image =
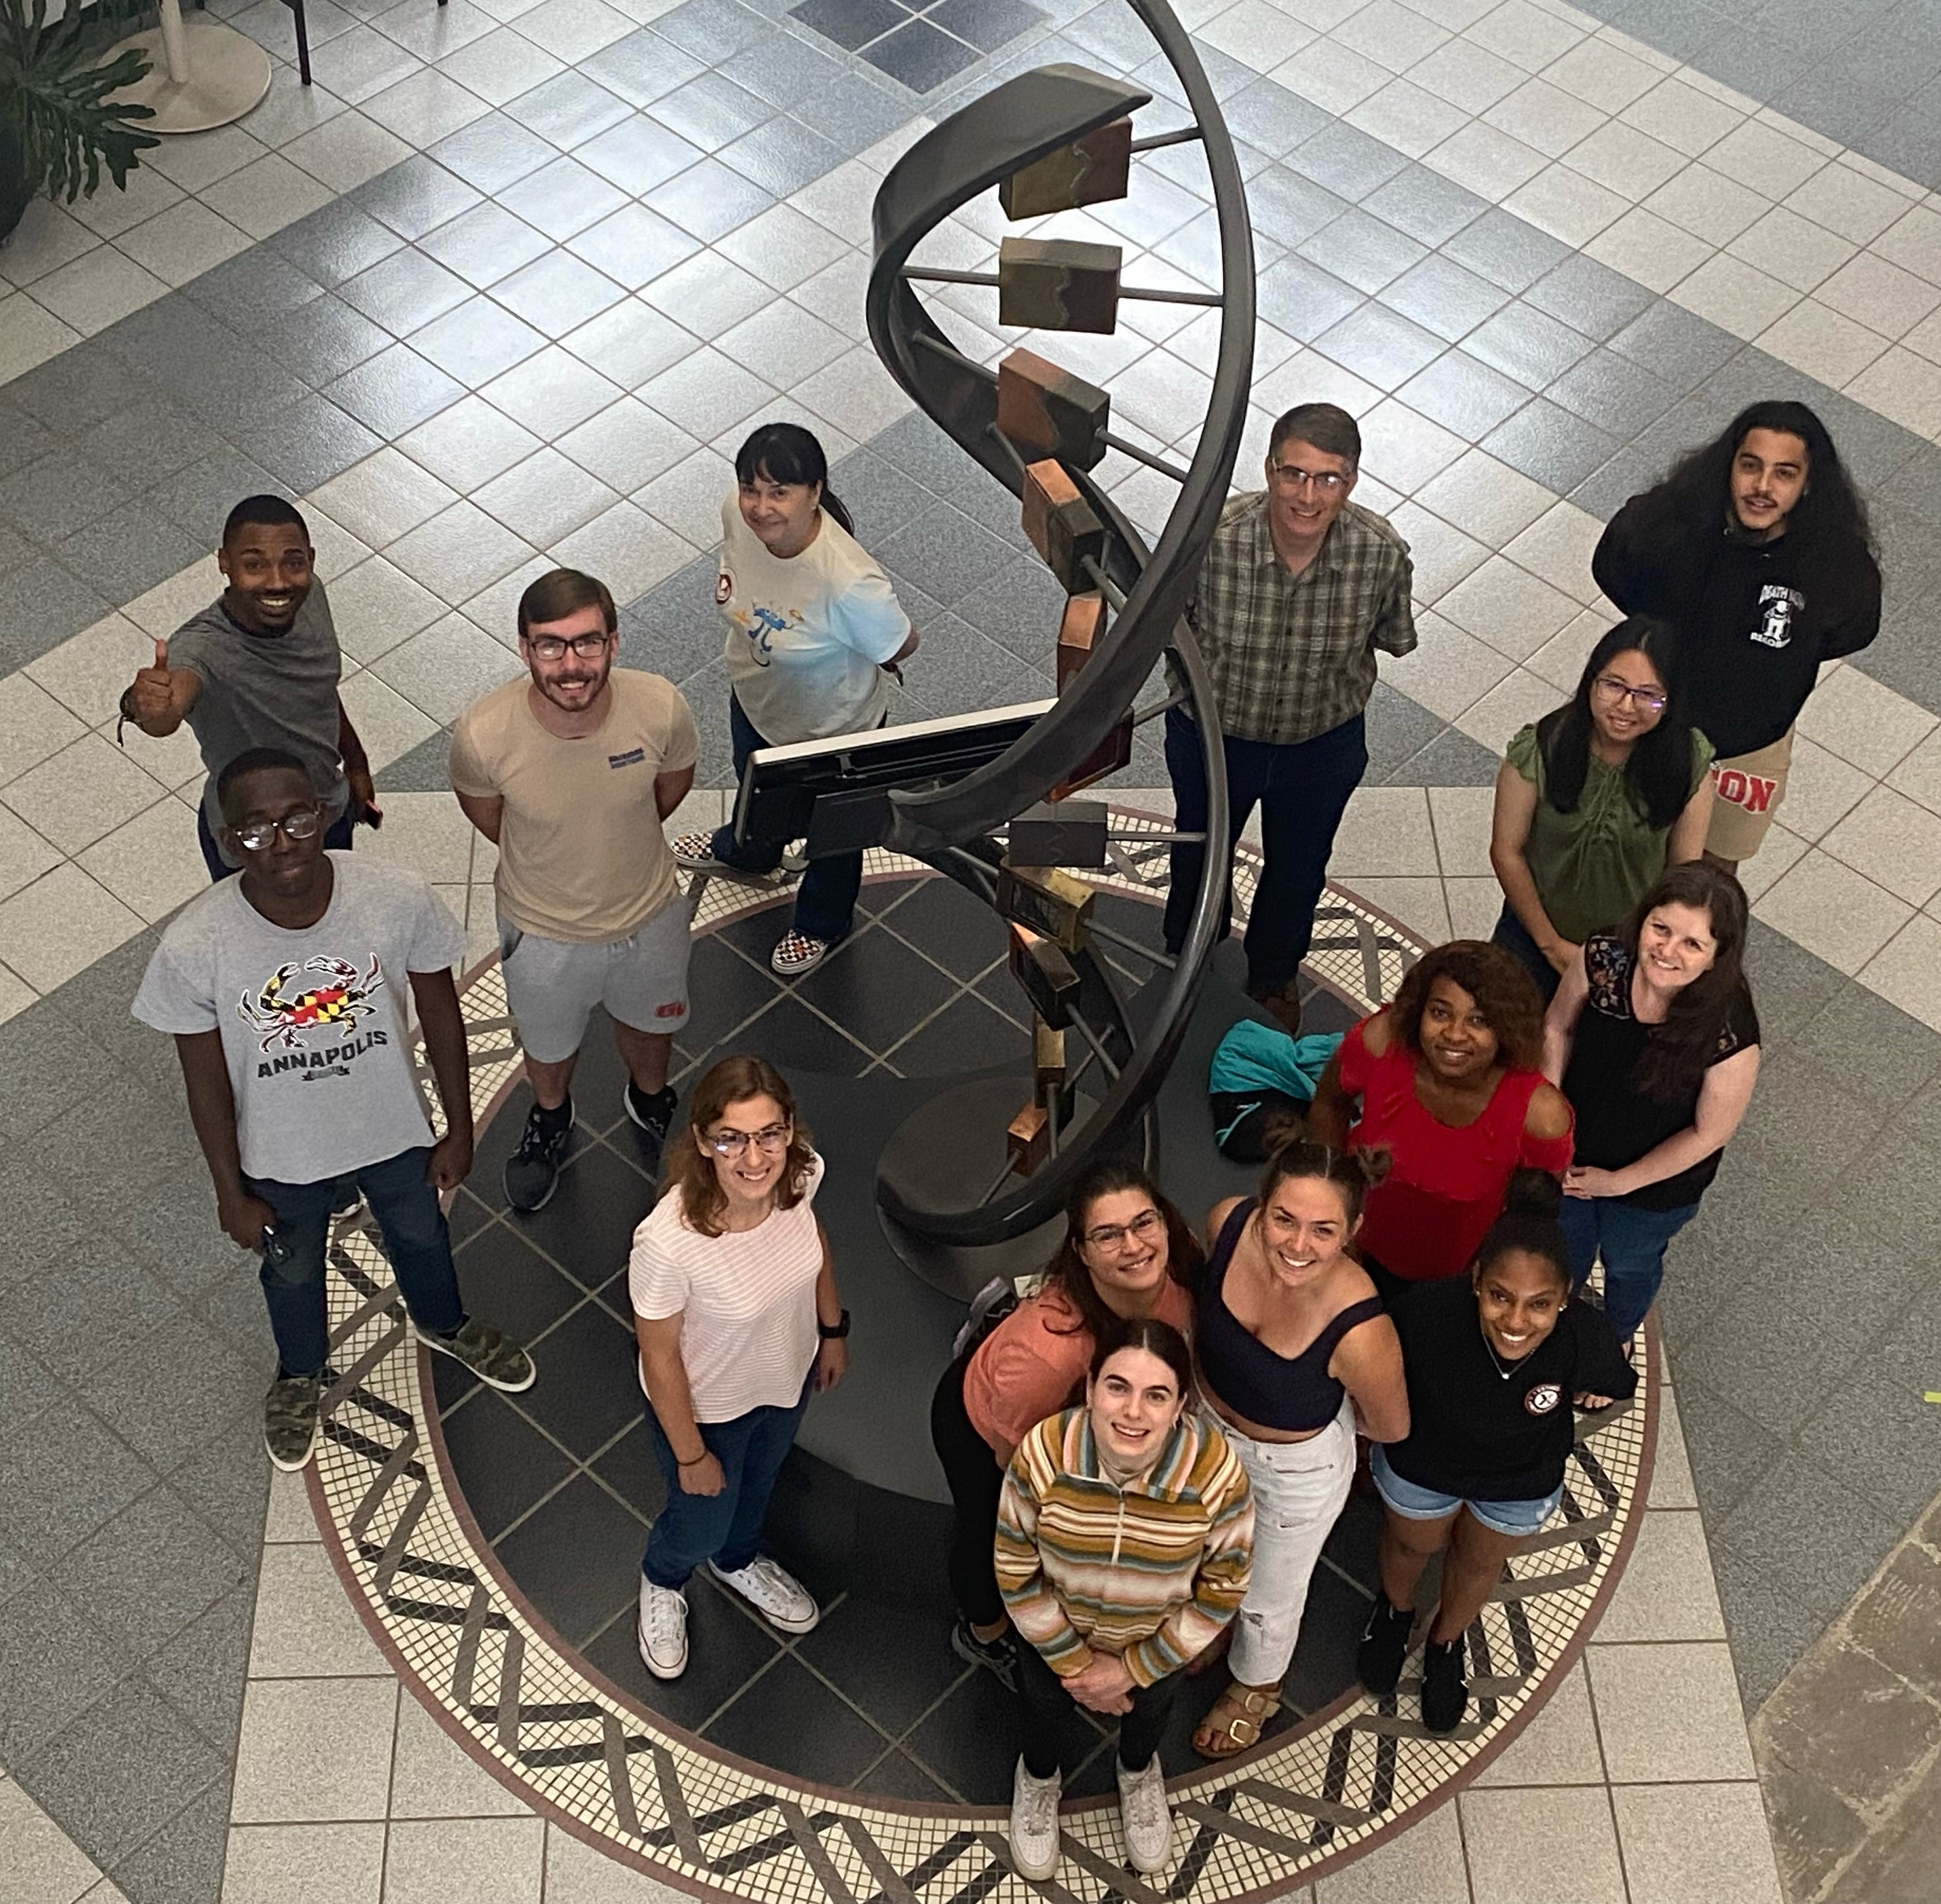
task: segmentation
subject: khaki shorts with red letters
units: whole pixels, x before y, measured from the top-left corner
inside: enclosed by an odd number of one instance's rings
[[[1710,855],[1737,863],[1754,856],[1763,841],[1785,791],[1793,742],[1793,732],[1790,728],[1779,739],[1759,750],[1735,758],[1714,760],[1710,768],[1715,795],[1705,849]]]

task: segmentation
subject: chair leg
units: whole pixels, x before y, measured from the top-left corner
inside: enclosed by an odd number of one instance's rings
[[[311,66],[304,0],[286,0],[293,12],[298,47],[301,83],[306,87],[312,84]]]

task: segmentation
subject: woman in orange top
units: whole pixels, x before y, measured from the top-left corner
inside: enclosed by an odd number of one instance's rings
[[[1532,979],[1515,957],[1498,945],[1458,940],[1430,950],[1405,976],[1392,1004],[1353,1027],[1324,1070],[1306,1125],[1309,1136],[1331,1146],[1386,1150],[1391,1168],[1368,1196],[1356,1252],[1386,1301],[1410,1284],[1463,1274],[1502,1208],[1514,1171],[1527,1166],[1560,1177],[1572,1161],[1573,1116],[1568,1101],[1541,1074],[1542,1007]]]
[[[1204,1258],[1189,1224],[1142,1169],[1118,1161],[1096,1165],[1078,1177],[1066,1201],[1067,1233],[1038,1293],[1019,1305],[946,1371],[933,1397],[932,1437],[956,1508],[949,1571],[961,1613],[952,1633],[952,1648],[968,1663],[983,1666],[1011,1686],[1013,1655],[1005,1608],[993,1571],[993,1541],[1003,1476],[1016,1447],[1032,1428],[1081,1397],[1096,1339],[1114,1318],[1153,1316],[1188,1333],[1192,1321],[1191,1284]]]

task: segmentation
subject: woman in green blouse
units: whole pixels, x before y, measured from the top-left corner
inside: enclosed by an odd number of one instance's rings
[[[1590,654],[1573,700],[1512,736],[1496,782],[1490,856],[1505,901],[1493,938],[1528,967],[1547,1001],[1589,933],[1624,920],[1667,865],[1699,859],[1705,842],[1713,797],[1711,742],[1680,718],[1675,704],[1676,640],[1670,626],[1646,617],[1629,617],[1609,630]]]

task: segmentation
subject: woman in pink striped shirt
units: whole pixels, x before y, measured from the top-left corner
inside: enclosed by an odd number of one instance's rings
[[[820,1619],[813,1596],[757,1543],[774,1484],[812,1392],[832,1387],[847,1370],[848,1315],[840,1306],[827,1240],[812,1207],[824,1170],[781,1076],[762,1058],[744,1055],[716,1064],[692,1091],[689,1125],[668,1143],[668,1189],[636,1231],[628,1269],[650,1441],[666,1483],[666,1500],[646,1541],[639,1596],[638,1644],[643,1663],[657,1678],[677,1678],[687,1664],[686,1582],[700,1565],[784,1633],[807,1633]]]

